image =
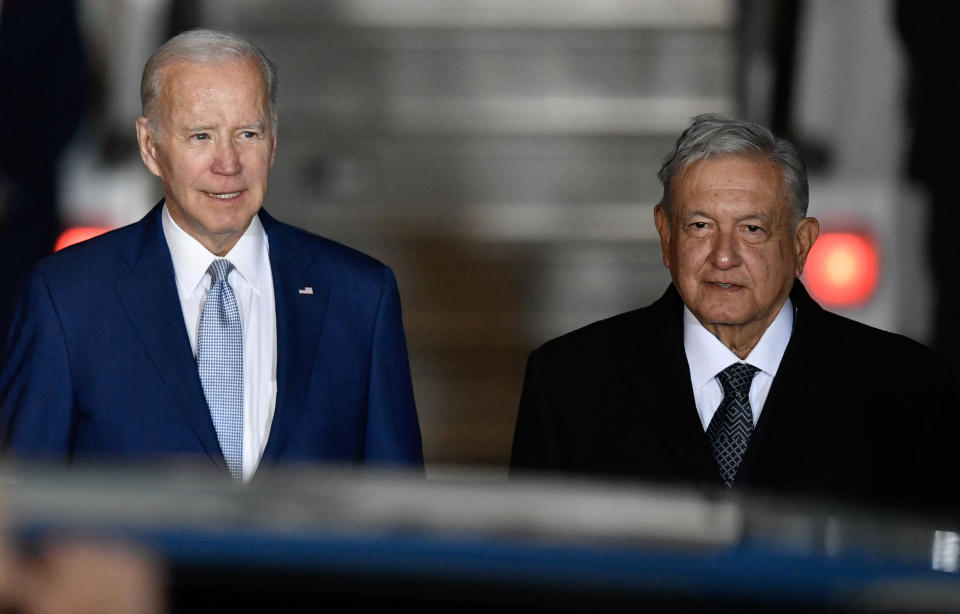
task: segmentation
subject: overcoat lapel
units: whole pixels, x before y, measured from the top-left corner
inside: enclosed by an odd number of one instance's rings
[[[141,222],[140,234],[132,235],[121,249],[120,257],[130,265],[130,271],[115,282],[119,299],[165,384],[177,402],[177,409],[183,414],[195,433],[201,445],[213,462],[222,468],[226,467],[199,378],[184,323],[176,286],[172,261],[164,238],[160,219],[162,202],[156,206]]]
[[[792,335],[766,401],[737,478],[737,484],[760,484],[773,488],[790,480],[808,456],[810,447],[822,439],[821,431],[830,427],[830,417],[827,413],[826,390],[834,384],[830,381],[837,375],[830,366],[829,357],[817,355],[818,347],[826,347],[817,340],[822,333],[821,317],[822,309],[807,295],[800,282],[796,282],[790,298],[796,310]]]
[[[297,238],[261,209],[260,218],[268,237],[276,310],[277,338],[277,395],[273,421],[262,461],[274,461],[281,455],[297,423],[306,401],[306,396],[315,370],[314,366],[321,343],[321,334],[331,290],[330,283],[311,267],[310,251],[296,249]]]
[[[655,310],[650,319],[663,325],[642,332],[638,331],[631,341],[625,363],[638,406],[644,408],[639,417],[646,422],[641,427],[651,435],[643,438],[644,445],[653,445],[678,475],[701,482],[713,482],[719,479],[708,443],[698,416],[689,375],[689,368],[683,346],[682,315],[683,303],[672,284],[663,296],[652,306]]]

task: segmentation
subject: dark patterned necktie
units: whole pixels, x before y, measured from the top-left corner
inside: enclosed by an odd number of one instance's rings
[[[243,355],[241,321],[235,293],[226,279],[234,266],[227,259],[213,260],[208,270],[212,280],[200,318],[197,347],[197,362],[200,379],[223,454],[231,474],[237,480],[242,479],[243,389]]]
[[[717,375],[724,392],[724,396],[707,429],[707,435],[712,447],[718,471],[726,486],[732,487],[749,441],[753,428],[752,410],[749,399],[749,393],[752,381],[759,369],[743,362],[731,365]]]

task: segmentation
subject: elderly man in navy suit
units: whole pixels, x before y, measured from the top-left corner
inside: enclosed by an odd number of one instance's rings
[[[654,219],[673,282],[660,299],[649,306],[595,323],[546,343],[529,357],[513,445],[512,470],[629,476],[646,480],[757,490],[768,493],[835,498],[890,505],[928,504],[958,511],[960,466],[955,449],[960,433],[956,383],[943,358],[914,341],[825,312],[806,292],[799,278],[820,226],[807,212],[808,192],[805,166],[792,144],[754,123],[713,115],[696,117],[667,156],[659,173],[664,191]]]
[[[143,113],[136,126],[142,161],[163,183],[164,199],[139,222],[54,254],[36,266],[22,295],[0,371],[0,442],[7,453],[21,458],[142,462],[201,457],[239,480],[248,480],[264,465],[285,462],[317,462],[422,465],[422,453],[395,278],[388,267],[358,252],[273,219],[261,208],[277,146],[277,78],[274,66],[258,47],[231,33],[204,29],[187,31],[169,40],[147,61],[141,87]]]

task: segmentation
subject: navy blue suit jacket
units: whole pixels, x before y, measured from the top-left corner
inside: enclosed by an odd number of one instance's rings
[[[37,265],[23,291],[0,369],[0,441],[8,454],[32,459],[153,461],[166,458],[201,457],[227,471],[198,376],[175,285],[173,263],[163,235],[160,204],[138,222],[54,254]],[[387,266],[356,251],[278,221],[261,211],[260,218],[268,237],[276,305],[277,349],[277,392],[275,413],[260,467],[280,462],[365,462],[421,465],[422,452],[395,279]],[[313,294],[298,292],[309,286]]]

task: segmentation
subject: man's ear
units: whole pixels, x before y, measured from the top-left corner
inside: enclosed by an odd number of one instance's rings
[[[660,238],[663,263],[668,269],[670,266],[670,259],[669,261],[671,233],[669,217],[662,204],[658,204],[654,210],[655,224]]]
[[[794,232],[794,245],[796,268],[796,277],[801,277],[806,260],[811,249],[819,235],[819,222],[816,218],[810,217],[806,217],[799,222]]]
[[[139,117],[136,121],[136,125],[137,139],[142,160],[150,172],[156,176],[162,178],[160,167],[156,157],[158,157],[156,140],[147,118],[143,117]]]

